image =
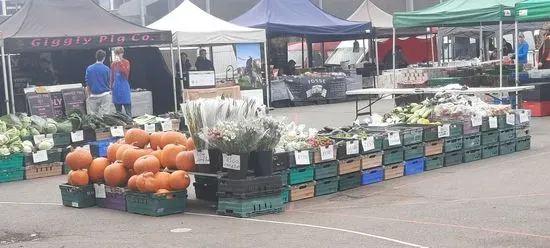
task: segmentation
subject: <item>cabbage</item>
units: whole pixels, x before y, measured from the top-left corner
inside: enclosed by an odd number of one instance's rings
[[[37,134],[44,133],[45,127],[47,123],[48,122],[44,119],[38,116],[32,115],[30,118],[32,122],[31,127],[35,128],[39,133]]]
[[[7,146],[3,146],[1,147],[0,148],[0,155],[5,156],[7,156],[11,154],[10,151],[10,150]]]
[[[27,146],[34,147],[33,143],[30,141],[26,140],[22,142],[23,147],[24,146]]]
[[[3,134],[0,134],[0,145],[6,145],[9,141],[9,137]]]
[[[73,131],[73,129],[72,122],[69,120],[67,120],[63,122],[57,124],[57,133],[69,133]]]
[[[27,127],[31,125],[32,124],[32,120],[31,119],[26,113],[22,113],[19,117],[21,122],[24,127]]]
[[[23,147],[22,151],[26,153],[30,153],[33,152],[33,146],[23,146]]]
[[[13,114],[10,114],[0,117],[0,120],[4,122],[5,122],[8,127],[22,127],[22,124],[18,117]]]
[[[30,135],[32,136],[36,135],[40,135],[41,133],[34,127],[30,127]]]
[[[49,124],[46,124],[45,129],[46,130],[44,130],[46,134],[53,134],[57,133],[57,128],[56,124],[51,123],[47,123]]]
[[[48,141],[47,140],[43,140],[43,142],[42,140],[38,146],[38,149],[41,150],[48,150],[52,149],[54,145]]]
[[[25,137],[30,136],[30,131],[26,128],[24,128],[20,130],[20,137]]]

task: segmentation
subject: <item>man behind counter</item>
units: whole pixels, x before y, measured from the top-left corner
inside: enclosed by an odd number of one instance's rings
[[[199,71],[212,71],[214,70],[213,63],[209,60],[206,57],[206,50],[204,49],[200,49],[199,56],[196,61],[195,66],[198,72]]]
[[[109,67],[103,64],[106,56],[106,52],[102,50],[98,50],[96,53],[96,62],[88,67],[86,71],[85,77],[86,89],[88,97],[87,102],[87,110],[88,114],[97,114],[101,115],[109,113],[111,98],[109,83],[110,71]]]

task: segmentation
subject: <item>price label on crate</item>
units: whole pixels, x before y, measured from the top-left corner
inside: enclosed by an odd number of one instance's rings
[[[71,206],[77,208],[79,207],[79,203],[77,202],[71,202]]]
[[[112,136],[115,137],[123,137],[124,135],[124,130],[122,126],[117,126],[115,127],[110,127],[110,131]]]
[[[471,117],[472,127],[477,127],[482,125],[482,116],[480,115],[474,115]]]
[[[144,126],[144,130],[149,133],[152,133],[156,131],[156,125],[154,124],[145,124]]]
[[[506,116],[506,123],[509,125],[515,125],[515,114],[513,114],[507,113]]]
[[[84,135],[83,130],[77,130],[79,131],[71,132],[71,141],[74,142],[80,142],[84,140]]]
[[[295,151],[294,156],[295,154],[295,159],[296,165],[307,165],[311,164],[310,159],[310,155],[309,151],[304,151],[298,152],[300,151]]]
[[[374,150],[375,148],[374,137],[367,137],[367,138],[362,140],[361,142],[362,142],[363,151],[367,151]]]
[[[105,185],[103,184],[94,184],[95,193],[95,197],[98,198],[106,198],[106,192]]]
[[[521,110],[519,115],[519,119],[520,123],[524,123],[529,122],[529,112],[525,110]]]
[[[357,140],[353,140],[355,141],[350,141],[346,142],[346,155],[354,155],[359,154],[359,141]]]
[[[33,161],[34,163],[38,163],[47,161],[48,159],[48,155],[46,150],[42,150],[40,151],[35,152],[37,153],[32,153]]]
[[[234,170],[240,170],[240,159],[241,159],[239,155],[231,155],[223,154],[223,168]]]
[[[498,128],[498,118],[494,116],[493,117],[489,117],[489,128],[494,129]]]
[[[161,123],[162,131],[172,131],[173,129],[172,121],[166,121]]]
[[[208,165],[210,164],[210,160],[208,150],[200,150],[202,151],[193,150],[194,154],[195,164]]]
[[[334,152],[334,146],[332,145],[331,145],[324,147],[320,147],[321,159],[323,161],[327,160],[331,160],[335,159]]]
[[[445,124],[441,126],[438,126],[438,136],[439,138],[448,137],[450,136],[450,124]]]
[[[401,145],[401,143],[400,132],[396,131],[391,131],[393,132],[388,132],[388,144],[391,146]]]

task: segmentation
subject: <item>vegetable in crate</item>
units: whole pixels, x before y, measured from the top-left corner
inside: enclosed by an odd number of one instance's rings
[[[54,146],[55,145],[50,142],[51,141],[46,140],[42,140],[38,145],[38,149],[41,150],[51,150]]]
[[[0,149],[0,155],[5,156],[7,156],[11,154],[10,149],[6,146],[1,146]]]
[[[32,127],[37,130],[40,134],[46,133],[46,125],[48,124],[46,120],[45,119],[34,115],[30,117],[31,121],[32,121],[31,126]]]
[[[69,133],[73,131],[73,125],[71,121],[70,120],[66,120],[57,124],[57,133]]]
[[[12,114],[7,114],[7,115],[0,117],[0,120],[4,122],[7,126],[8,128],[11,127],[21,128],[23,125],[21,121],[16,115]]]

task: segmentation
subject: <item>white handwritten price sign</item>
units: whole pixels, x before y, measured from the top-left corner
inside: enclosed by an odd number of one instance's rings
[[[82,130],[77,130],[79,131],[71,132],[71,141],[74,142],[80,142],[84,140],[84,134]]]
[[[494,116],[493,117],[489,117],[489,128],[494,129],[498,128],[498,118]]]
[[[401,145],[401,143],[400,132],[396,131],[390,131],[392,132],[388,132],[388,143],[390,146],[394,146]]]
[[[34,163],[38,163],[48,161],[48,155],[46,150],[43,150],[39,151],[35,152],[37,153],[32,153],[33,161]]]
[[[482,116],[480,115],[474,115],[471,117],[472,127],[477,127],[482,125]]]
[[[375,148],[374,137],[367,137],[367,138],[362,140],[361,142],[363,149],[364,152],[372,150],[376,149]]]
[[[173,129],[172,121],[168,120],[170,121],[166,121],[161,123],[162,131],[172,131]]]
[[[200,151],[194,150],[194,154],[195,164],[208,165],[210,164],[210,160],[208,150],[202,150]]]
[[[240,167],[241,157],[238,155],[233,155],[223,154],[223,168],[234,170],[238,170],[242,169]]]
[[[295,154],[295,159],[296,165],[307,165],[311,164],[310,155],[309,151],[295,151],[294,156]]]
[[[124,130],[122,126],[116,126],[114,127],[110,127],[110,131],[112,136],[115,137],[123,137],[124,135]]]
[[[441,126],[438,126],[438,136],[439,138],[448,137],[450,136],[450,124],[445,124]]]
[[[98,198],[106,198],[106,189],[104,184],[94,184],[95,193],[95,197]]]
[[[506,116],[506,123],[509,125],[515,125],[515,114],[509,113],[507,113]]]
[[[144,130],[149,133],[152,133],[156,131],[156,125],[154,124],[145,124],[144,126]]]
[[[359,154],[359,141],[357,140],[353,140],[355,141],[350,141],[346,142],[346,155],[352,155]]]
[[[525,110],[521,110],[519,114],[519,117],[520,123],[524,123],[529,122],[529,112]]]
[[[332,145],[331,145],[324,147],[320,147],[321,159],[321,160],[325,161],[327,160],[331,160],[335,159],[334,152],[334,146]]]

